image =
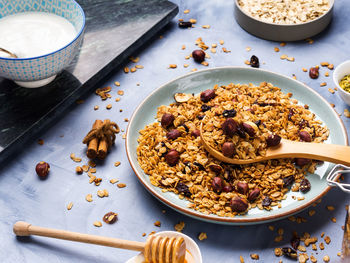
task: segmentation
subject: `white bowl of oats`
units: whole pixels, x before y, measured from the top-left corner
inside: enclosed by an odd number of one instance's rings
[[[309,38],[323,31],[331,21],[333,12],[334,0],[253,0],[235,0],[235,17],[239,25],[248,32],[258,37],[275,41],[296,41]]]

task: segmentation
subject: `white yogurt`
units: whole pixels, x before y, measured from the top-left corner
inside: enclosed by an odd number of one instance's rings
[[[72,23],[70,23],[67,19],[51,13],[39,12],[24,12],[6,16],[0,19],[0,47],[1,47],[17,55],[18,58],[26,58],[39,56],[48,54],[62,48],[71,42],[76,37],[77,33]],[[0,56],[7,57],[9,56],[5,53],[1,52]]]

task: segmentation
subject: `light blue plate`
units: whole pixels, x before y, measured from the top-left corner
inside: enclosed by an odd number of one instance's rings
[[[155,187],[150,183],[149,178],[143,171],[138,164],[136,151],[138,145],[137,140],[139,136],[139,131],[147,125],[156,121],[155,118],[158,106],[163,105],[168,105],[174,101],[173,96],[176,92],[189,93],[198,93],[204,90],[211,88],[216,84],[221,85],[226,85],[232,82],[241,84],[252,83],[256,85],[264,81],[269,82],[282,89],[284,93],[293,92],[293,98],[297,99],[301,104],[308,104],[311,111],[330,129],[330,136],[326,143],[343,145],[347,145],[348,141],[345,128],[340,118],[327,101],[310,88],[300,82],[288,77],[260,69],[235,67],[220,67],[191,73],[169,82],[156,90],[147,97],[138,107],[135,111],[130,121],[127,132],[126,143],[127,154],[131,165],[140,181],[146,188],[150,192],[161,201],[176,210],[189,216],[209,222],[236,225],[263,223],[280,219],[290,216],[306,208],[327,193],[330,188],[326,183],[325,176],[331,168],[333,164],[325,163],[317,168],[316,173],[308,176],[312,186],[310,191],[306,194],[296,193],[288,193],[288,198],[282,202],[282,208],[276,208],[270,211],[260,210],[256,208],[250,210],[246,215],[238,216],[231,218],[214,215],[206,215],[191,209],[187,208],[188,201],[179,199],[177,195],[173,193],[163,193],[160,188]],[[295,201],[291,196],[305,196],[303,201]]]

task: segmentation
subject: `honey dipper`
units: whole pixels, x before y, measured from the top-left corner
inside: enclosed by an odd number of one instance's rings
[[[156,236],[150,235],[146,242],[147,243],[119,239],[115,238],[92,235],[55,229],[36,226],[34,226],[29,223],[21,221],[19,221],[14,224],[13,229],[14,233],[18,236],[27,236],[34,235],[54,238],[99,245],[144,252],[145,262],[148,263],[184,263],[185,259],[186,247],[185,240],[181,237],[172,237]]]

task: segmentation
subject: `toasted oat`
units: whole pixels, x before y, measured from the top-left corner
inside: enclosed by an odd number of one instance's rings
[[[118,90],[117,93],[118,95],[123,96],[124,95],[124,91],[122,90]]]
[[[295,61],[295,58],[293,57],[287,57],[287,60],[293,62]]]
[[[161,227],[161,222],[160,221],[156,221],[154,224],[154,226]]]
[[[201,232],[200,234],[199,232],[198,238],[201,242],[202,241],[206,239],[207,239],[207,234],[205,232]]]
[[[98,110],[99,108],[98,104],[97,106],[96,104],[94,107],[94,110]]]
[[[270,231],[274,231],[275,227],[271,225],[268,226],[268,227]]]
[[[175,64],[171,64],[170,63],[169,68],[173,69],[177,68],[177,65]]]
[[[71,210],[73,206],[73,204],[71,201],[67,206],[67,210]]]
[[[108,104],[106,107],[107,111],[108,110],[112,108],[112,104]]]
[[[243,62],[247,65],[250,65],[250,61],[246,60]]]
[[[83,165],[82,168],[84,172],[87,172],[89,170],[89,166],[87,165]]]
[[[110,179],[110,183],[113,184],[117,183],[119,180],[117,179]]]
[[[101,198],[106,197],[110,196],[109,195],[108,191],[105,189],[103,190],[99,190],[97,191],[97,195]]]
[[[75,162],[80,162],[83,160],[79,157],[76,157],[74,153],[71,153],[70,158]]]
[[[191,68],[191,72],[193,72],[197,71],[197,68],[193,68],[192,70]]]
[[[210,49],[211,53],[216,53],[216,48],[212,48]]]
[[[274,47],[274,51],[277,52],[281,51],[280,50],[278,47]]]
[[[129,73],[129,68],[128,67],[124,67],[124,71],[125,73]]]
[[[331,240],[329,236],[325,236],[324,239],[324,241],[327,243],[325,244],[329,244],[331,241]]]
[[[323,238],[325,234],[325,232],[322,232],[320,236]]]
[[[114,163],[114,166],[117,167],[122,163],[119,161],[118,161]]]
[[[275,256],[279,257],[283,255],[283,252],[281,248],[275,248],[274,250]]]
[[[120,188],[125,188],[126,186],[126,184],[124,183],[121,183],[117,184],[117,187]]]
[[[207,29],[211,28],[210,27],[210,25],[202,25],[202,28]]]
[[[280,60],[281,58],[283,60],[288,58],[289,57],[285,54],[284,54],[280,56]]]
[[[191,10],[187,9],[182,12],[185,14],[187,14],[191,12],[189,11]]]
[[[115,99],[116,102],[119,102],[120,100],[119,96],[118,98]]]
[[[314,42],[314,40],[310,38],[307,38],[306,40],[309,44],[313,44]]]
[[[210,65],[209,64],[209,63],[205,61],[204,61],[200,63],[203,65],[206,66]]]
[[[316,244],[312,244],[312,250],[317,251],[317,245]]]
[[[313,238],[309,237],[311,238],[306,238],[304,241],[305,246],[307,246],[307,247],[311,244],[313,244],[317,242],[318,240],[318,238],[316,237],[311,237]]]
[[[88,164],[90,167],[96,167],[96,163],[94,161],[90,160],[89,159]]]
[[[116,81],[114,83],[115,86],[120,86],[120,82]]]
[[[184,230],[185,224],[183,221],[181,221],[175,225],[174,228],[176,231],[181,232],[182,232],[183,228]]]
[[[283,240],[283,236],[279,235],[278,237],[277,235],[274,239],[274,243],[275,241],[277,243],[282,241]]]
[[[334,65],[333,64],[329,64],[327,67],[328,69],[333,70],[334,69]]]
[[[299,255],[299,259],[298,257],[299,263],[306,263],[307,259],[308,261],[308,256],[304,253],[300,254]]]
[[[326,206],[326,209],[329,211],[334,211],[335,209],[335,207],[331,205],[327,205],[329,206]]]
[[[92,224],[97,227],[101,227],[102,225],[103,224],[99,221],[96,221]]]
[[[344,116],[348,118],[350,118],[350,111],[348,109],[344,109]]]
[[[328,67],[329,65],[329,63],[327,62],[322,62],[319,64],[323,67]]]
[[[281,42],[280,45],[282,47],[286,46],[286,43],[285,42]]]
[[[244,49],[248,52],[251,51],[251,47],[247,46],[249,47],[247,47]]]
[[[331,220],[333,223],[336,223],[337,221],[335,217],[332,217]]]
[[[186,68],[190,65],[188,64],[183,64],[183,67]]]
[[[321,88],[322,87],[327,85],[327,83],[325,82],[321,82],[323,83],[320,83]]]
[[[89,195],[86,195],[85,199],[87,200],[85,201],[92,202],[93,201],[92,196],[92,194],[88,194]]]
[[[224,53],[230,53],[232,51],[225,49],[227,48],[223,47],[222,50]]]
[[[136,72],[137,68],[136,70],[136,67],[132,67],[131,69],[130,67],[130,72],[132,73]]]
[[[329,71],[325,72],[324,76],[325,74],[325,77],[329,77],[329,72],[327,72]]]
[[[306,248],[304,246],[300,245],[299,245],[297,249],[302,252],[306,252]]]
[[[325,246],[324,248],[324,243],[322,242],[320,243],[319,244],[319,248],[322,250],[324,250]]]
[[[148,234],[144,233],[143,232],[142,237],[144,237]]]
[[[245,263],[244,259],[241,255],[240,258],[240,263]]]
[[[323,258],[324,263],[325,262],[329,262],[330,261],[330,257],[327,255],[326,254]]]
[[[196,24],[197,22],[197,20],[192,18],[193,19],[189,19],[189,22],[193,23],[191,24]]]
[[[77,166],[75,170],[77,172],[75,173],[82,174],[83,172],[83,168],[79,166]]]
[[[250,254],[251,259],[255,260],[259,260],[259,255],[254,253],[255,254]]]
[[[224,40],[219,40],[220,45],[223,45],[224,44]]]
[[[311,210],[308,212],[309,216],[313,216],[316,212],[315,210]]]
[[[307,72],[308,70],[307,69],[303,67],[302,70],[303,72]]]

